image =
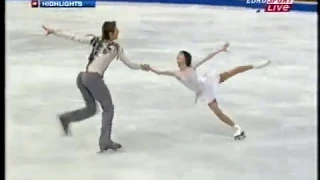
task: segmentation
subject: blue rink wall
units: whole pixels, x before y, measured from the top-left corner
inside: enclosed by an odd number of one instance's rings
[[[121,2],[142,3],[156,3],[177,4],[194,4],[203,5],[222,6],[243,7],[258,9],[263,9],[265,5],[266,4],[248,4],[247,5],[246,0],[98,0],[96,1],[105,2]],[[295,2],[293,6],[292,10],[296,11],[313,12],[317,12],[317,2],[305,2],[307,3],[301,2]]]

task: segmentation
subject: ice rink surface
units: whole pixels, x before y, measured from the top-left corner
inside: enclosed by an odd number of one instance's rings
[[[316,68],[317,62],[316,13],[299,13],[295,12],[274,14],[258,13],[254,10],[195,6],[104,4],[99,4],[96,9],[31,9],[28,3],[6,2],[6,33],[7,39],[6,80],[7,180],[14,180],[210,180],[316,180]],[[134,61],[142,63],[149,63],[155,67],[166,69],[176,69],[176,53],[182,49],[192,51],[195,59],[200,59],[220,46],[227,41],[231,44],[230,53],[221,54],[201,68],[200,73],[204,73],[208,67],[214,65],[221,72],[233,67],[259,61],[268,58],[273,61],[272,65],[264,69],[251,71],[230,79],[220,86],[219,101],[223,110],[233,117],[246,131],[248,136],[247,140],[235,142],[232,136],[233,130],[220,122],[207,107],[204,101],[194,105],[194,95],[174,79],[159,76],[146,72],[130,70],[119,61],[114,61],[105,75],[105,80],[112,92],[116,111],[114,122],[113,138],[124,146],[123,150],[102,155],[96,155],[101,113],[92,118],[72,126],[74,137],[63,137],[55,114],[82,107],[83,101],[74,82],[78,72],[84,69],[90,50],[89,46],[51,36],[45,37],[40,25],[44,24],[54,27],[82,34],[93,33],[99,35],[101,25],[104,20],[117,20],[121,35],[119,41],[124,47],[128,56]]]

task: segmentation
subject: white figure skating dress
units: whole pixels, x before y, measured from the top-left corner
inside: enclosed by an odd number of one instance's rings
[[[178,80],[185,86],[192,91],[196,93],[195,103],[196,102],[197,102],[199,98],[203,98],[208,104],[215,100],[217,97],[218,92],[218,88],[220,81],[220,76],[214,68],[210,68],[210,70],[206,73],[202,75],[197,74],[197,71],[193,69],[189,71],[190,72],[184,74],[182,73],[178,73]]]

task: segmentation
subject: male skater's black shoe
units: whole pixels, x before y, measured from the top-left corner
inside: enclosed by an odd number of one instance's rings
[[[109,149],[113,149],[111,150],[116,151],[121,148],[122,148],[122,145],[118,143],[111,141],[109,141],[111,142],[107,144],[104,148],[100,148],[99,154],[100,153],[102,153],[108,150]]]
[[[63,129],[65,135],[69,135],[70,134],[69,129],[69,125],[70,123],[66,121],[66,120],[59,116],[58,117],[58,118],[60,122]]]

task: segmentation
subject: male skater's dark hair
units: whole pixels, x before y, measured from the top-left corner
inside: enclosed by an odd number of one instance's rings
[[[112,33],[115,31],[116,27],[116,21],[105,21],[102,26],[101,31],[102,29],[101,34],[102,32],[101,38],[97,37],[93,37],[90,43],[91,44],[93,49],[88,58],[89,62],[88,61],[87,67],[87,69],[89,65],[90,65],[101,48],[103,48],[103,41],[106,40],[110,40],[110,33]],[[118,47],[116,43],[111,43],[108,45],[115,45],[115,47]],[[89,34],[88,36],[90,36]]]
[[[116,27],[116,21],[105,21],[102,26],[102,39],[105,40],[110,40],[110,38],[109,33],[113,33],[115,31]]]

